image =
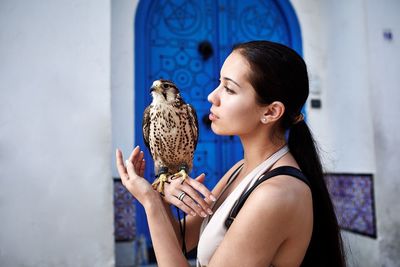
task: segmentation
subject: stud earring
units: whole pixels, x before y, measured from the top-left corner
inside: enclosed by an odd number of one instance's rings
[[[267,121],[267,119],[265,118],[263,118],[261,119],[262,123],[266,123]]]

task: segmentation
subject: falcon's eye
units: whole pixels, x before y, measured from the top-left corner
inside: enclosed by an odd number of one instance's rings
[[[168,89],[169,88],[168,84],[163,84],[160,86],[164,89]]]

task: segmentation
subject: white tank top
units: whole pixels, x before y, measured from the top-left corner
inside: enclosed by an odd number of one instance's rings
[[[203,267],[208,265],[211,258],[225,236],[226,231],[225,222],[234,204],[241,195],[244,192],[251,187],[262,174],[270,169],[273,164],[275,163],[289,151],[288,147],[284,146],[259,165],[244,178],[230,194],[214,213],[211,219],[205,218],[201,226],[200,235],[197,251],[197,267]]]

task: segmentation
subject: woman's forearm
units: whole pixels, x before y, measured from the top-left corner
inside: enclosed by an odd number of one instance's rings
[[[181,243],[182,238],[180,234],[179,223],[177,219],[174,216],[171,210],[171,206],[166,201],[162,201],[166,212],[170,220],[177,238]]]
[[[179,243],[170,218],[159,195],[157,195],[145,204],[145,208],[154,250],[157,260],[158,266],[163,267],[170,267],[190,266],[182,253]]]

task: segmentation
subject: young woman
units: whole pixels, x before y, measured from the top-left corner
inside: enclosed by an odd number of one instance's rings
[[[166,184],[163,198],[142,176],[144,168],[143,154],[137,146],[124,165],[121,151],[116,152],[118,170],[124,185],[145,208],[158,266],[189,266],[181,250],[178,223],[171,214],[169,204],[177,206],[187,213],[186,232],[186,247],[188,251],[197,246],[198,266],[268,266],[283,267],[306,266],[345,266],[344,254],[338,226],[333,207],[323,179],[322,167],[310,131],[302,116],[301,111],[309,92],[306,66],[302,58],[290,48],[276,43],[265,41],[254,41],[236,46],[223,64],[220,75],[220,85],[207,97],[211,104],[210,115],[212,130],[218,135],[236,135],[240,137],[244,152],[244,158],[229,169],[210,193],[202,184],[204,174],[195,179],[187,178],[183,184],[177,179],[172,179]],[[226,221],[237,199],[264,175],[275,171],[275,175],[262,182],[252,191],[232,223],[227,226]],[[300,175],[291,175],[280,170],[289,169]],[[297,178],[303,175],[304,179]]]

